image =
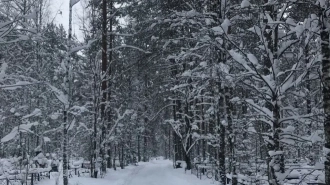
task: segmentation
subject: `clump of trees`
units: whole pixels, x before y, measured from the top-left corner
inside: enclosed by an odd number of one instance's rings
[[[231,178],[232,185],[239,183],[238,175],[257,176],[263,170],[268,183],[274,185],[282,184],[285,179],[290,159],[309,158],[311,165],[324,162],[326,184],[330,183],[328,157],[330,129],[329,89],[329,54],[328,1],[252,0],[212,0],[200,1],[184,0],[153,1],[143,0],[123,1],[109,0],[91,1],[87,0],[79,2],[86,10],[81,22],[85,43],[79,43],[69,30],[68,36],[64,28],[44,20],[46,1],[17,0],[0,2],[0,55],[1,67],[0,74],[1,102],[4,106],[0,108],[2,145],[0,155],[6,157],[15,155],[25,157],[38,147],[47,152],[57,151],[67,161],[74,156],[82,156],[91,161],[93,174],[97,159],[102,158],[102,169],[123,167],[134,159],[147,162],[151,156],[163,155],[167,158],[186,161],[188,170],[192,168],[194,158],[198,157],[204,160],[213,158],[217,161],[221,184],[225,183],[227,173]],[[70,1],[70,8],[80,1]],[[326,160],[322,160],[324,150]],[[258,166],[261,160],[265,165]],[[8,141],[16,145],[7,145]]]

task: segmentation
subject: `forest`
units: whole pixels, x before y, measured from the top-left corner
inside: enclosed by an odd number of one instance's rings
[[[51,0],[0,0],[0,185],[9,185],[33,185],[42,176],[48,176],[57,185],[90,185],[97,184],[122,185],[114,182],[113,177],[131,178],[136,180],[124,181],[124,185],[153,185],[157,183],[144,183],[141,174],[153,176],[153,180],[161,185],[186,185],[180,181],[186,177],[189,185],[205,185],[211,183],[204,179],[211,178],[213,184],[226,185],[330,185],[330,0],[66,0],[63,6],[69,7],[68,30],[53,20],[63,12],[51,8]],[[73,7],[82,6],[83,14],[73,23]],[[79,25],[81,36],[76,36],[71,24]],[[176,182],[162,179],[162,169],[169,178],[178,178]],[[71,179],[87,178],[85,182],[70,183]]]

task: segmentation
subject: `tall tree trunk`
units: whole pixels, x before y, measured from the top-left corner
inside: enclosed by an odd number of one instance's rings
[[[221,122],[221,118],[222,118],[220,109],[219,111],[218,109],[216,117],[217,121],[217,124],[219,128],[218,132],[219,138],[219,152],[218,156],[219,162],[219,169],[220,183],[225,184],[226,182],[226,171],[225,152],[226,147],[225,140],[225,131],[226,133],[225,127]],[[219,109],[224,106],[224,99],[221,95],[220,98],[217,100],[219,101],[218,103]],[[221,84],[217,87],[221,88]],[[221,89],[220,93],[222,91]]]
[[[149,133],[147,129],[148,125],[148,119],[146,114],[148,110],[148,109],[147,105],[144,105],[144,115],[145,113],[144,118],[144,134],[143,138],[144,136],[143,155],[143,161],[146,162],[147,162],[147,151],[148,133]],[[147,94],[148,88],[148,78],[147,74],[145,74],[144,79],[145,92],[144,95],[146,99],[148,96],[148,92]]]
[[[308,70],[306,77],[306,82],[307,80],[306,87],[307,91],[308,89],[308,94],[307,98],[306,103],[307,114],[310,114],[312,112],[311,101],[311,85],[309,81],[310,79],[310,74]],[[306,45],[304,49],[304,52],[305,62],[307,66],[309,62],[309,50],[308,43],[306,43]],[[311,121],[308,125],[307,132],[308,135],[311,135],[312,129],[312,124]],[[309,153],[311,153],[312,146],[309,146]],[[300,151],[300,148],[297,149]],[[298,157],[300,157],[299,155]]]
[[[168,126],[168,149],[167,150],[168,154],[168,158],[171,159],[172,159],[171,154],[171,128],[169,124]]]
[[[141,160],[141,154],[140,149],[141,151],[140,146],[140,141],[141,139],[140,132],[137,137],[137,142],[138,146],[137,150],[139,151],[137,151],[138,157],[138,162],[142,161]]]
[[[201,101],[201,113],[202,117],[201,128],[202,129],[201,133],[204,138],[203,138],[201,143],[202,145],[201,149],[202,151],[202,160],[205,160],[206,154],[206,138],[205,140],[206,132],[206,126],[205,119],[204,114],[205,116],[204,109],[204,98],[202,98]],[[203,95],[203,90],[202,92],[202,97]]]
[[[112,62],[113,54],[112,50],[113,46],[113,32],[112,34],[113,28],[113,18],[111,17],[109,21],[109,31],[110,35],[109,42],[109,52],[108,61],[109,65],[108,74],[109,79],[111,79],[112,67]],[[108,131],[111,127],[111,92],[111,88],[110,88],[112,84],[110,80],[108,83],[108,94],[107,98],[108,104],[108,125]],[[110,146],[111,146],[110,142],[107,143],[108,147],[107,151],[108,155],[107,162],[107,167],[110,168],[111,166],[111,151]],[[109,5],[110,13],[112,16],[113,12],[113,1],[111,0],[108,1]]]
[[[233,93],[233,89],[230,87],[225,87],[225,94],[226,112],[228,128],[228,135],[229,153],[229,163],[230,161],[229,167],[229,171],[232,175],[232,185],[237,185],[236,169],[235,150],[235,134],[233,128],[233,106],[231,102],[230,101],[232,98]]]
[[[272,31],[270,26],[268,24],[267,26],[268,20],[265,14],[264,16],[263,20],[263,24],[267,24],[266,25],[264,29],[264,37],[266,38],[265,42],[267,42],[263,45],[266,45],[267,49],[272,50]],[[268,152],[266,153],[267,157],[267,161],[268,175],[268,181],[271,181],[272,179],[273,173],[272,169],[270,165],[272,159]],[[272,61],[267,57],[265,57],[264,64],[264,73],[265,75],[269,75],[270,73],[270,69],[272,66]],[[265,127],[269,126],[264,124],[266,123],[261,122],[262,126],[262,132],[269,130]],[[273,146],[272,144],[268,142],[267,145],[267,150],[269,151],[273,150]],[[268,6],[265,6],[265,11],[269,13],[270,12],[272,11],[272,6]],[[266,103],[266,108],[268,108],[271,112],[272,110],[272,106],[270,103]],[[267,1],[269,0],[264,0],[265,3],[269,2]],[[274,138],[269,138],[269,140],[272,140]]]
[[[179,149],[180,143],[177,141],[179,141],[179,137],[175,131],[174,130],[172,135],[173,137],[173,144],[174,150],[173,159],[174,165],[176,162],[179,158]],[[172,110],[173,111],[172,113],[174,122],[176,122],[178,118],[177,114],[178,108],[178,100],[173,100],[173,105],[174,103]],[[176,76],[178,72],[176,64],[174,59],[170,59],[169,61],[172,65],[172,77],[176,79],[175,83],[177,84],[177,78]],[[176,94],[174,91],[173,95],[176,99]]]
[[[63,185],[68,185],[68,167],[67,150],[68,141],[67,124],[68,117],[67,113],[67,110],[64,110],[63,114],[64,118],[63,131]]]
[[[107,168],[112,168],[112,159],[111,155],[112,157],[111,146],[110,142],[108,143],[107,156],[108,156],[107,161]]]
[[[91,169],[92,177],[94,177],[95,165],[94,161],[95,163],[97,156],[97,119],[98,115],[96,114],[94,114],[93,127],[93,144],[92,142],[93,148],[92,152],[93,150],[91,165]],[[96,93],[95,91],[94,93],[94,112],[97,113],[98,111],[97,104],[97,100]],[[94,74],[94,90],[96,91],[96,74]]]
[[[192,116],[189,112],[189,103],[190,102],[186,101],[185,112],[186,131],[186,134],[190,134],[185,137],[189,137],[188,138],[185,144],[184,157],[186,164],[186,169],[189,170],[191,169],[191,165],[190,154],[189,156],[190,151],[189,150],[191,145],[192,139],[192,137],[190,133],[192,132],[191,129],[191,121],[189,117],[188,118],[188,114],[191,118]]]
[[[329,19],[327,11],[325,7],[320,7],[320,19],[321,29],[320,33],[321,37],[321,44],[322,66],[322,75],[321,80],[323,83],[323,88],[322,90],[323,96],[324,120],[324,130],[325,138],[324,143],[325,155],[326,159],[324,163],[325,167],[325,184],[330,184],[330,61],[329,38],[329,27],[328,23]]]
[[[106,114],[107,94],[107,66],[107,61],[108,63],[107,56],[107,2],[106,0],[102,0],[102,75],[101,90],[102,94],[101,109],[102,130],[102,139],[100,145],[100,150],[102,161],[101,170],[105,172],[106,170],[106,157],[105,153],[106,145],[106,118],[107,120]]]
[[[124,169],[124,161],[125,163],[124,158],[124,142],[122,142],[121,149],[121,169]]]
[[[143,162],[147,162],[147,138],[146,133],[147,133],[145,130],[143,138],[143,144],[144,142],[143,147]],[[145,129],[146,131],[146,128]]]
[[[63,118],[63,185],[68,185],[68,161],[67,156],[68,138],[67,128],[68,122],[68,118],[69,102],[68,102],[64,105]],[[69,6],[69,24],[68,43],[68,53],[66,67],[66,72],[64,80],[65,88],[64,90],[67,98],[67,101],[69,101],[70,91],[70,80],[71,76],[70,71],[72,70],[69,70],[71,62],[71,49],[72,29],[72,11],[73,3],[72,5],[70,1]]]
[[[177,136],[177,141],[178,155],[178,159],[180,160],[184,160],[184,151],[185,149],[183,147],[183,138],[182,138],[179,136]],[[182,104],[181,100],[177,100],[179,99],[175,100],[177,101],[177,109],[176,113],[177,121],[180,121],[182,123],[183,120],[182,115],[183,115]]]
[[[114,150],[113,163],[113,167],[115,171],[116,169],[116,162],[117,156],[116,158],[117,154],[117,146],[118,145],[114,144]]]

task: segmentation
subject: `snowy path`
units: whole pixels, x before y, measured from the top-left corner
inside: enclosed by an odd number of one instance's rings
[[[112,171],[114,170],[109,171],[106,177],[102,179],[95,179],[87,177],[74,177],[69,179],[69,184],[72,185],[209,185],[214,184],[211,180],[205,179],[201,180],[194,176],[189,173],[185,174],[183,169],[173,169],[171,161],[165,160],[156,160],[146,163],[140,163],[139,166],[129,166],[122,170]],[[55,185],[54,180],[45,180],[37,185]],[[60,185],[63,183],[60,181]]]
[[[138,168],[134,174],[132,174],[132,177],[127,180],[123,185],[195,185],[206,184],[205,181],[202,181],[193,176],[189,174],[184,174],[184,171],[180,169],[173,169],[172,164],[168,161],[153,161],[151,162],[146,164],[138,167]]]

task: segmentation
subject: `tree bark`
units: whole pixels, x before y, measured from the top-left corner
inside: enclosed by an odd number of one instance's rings
[[[139,135],[137,136],[138,150],[137,148],[138,152],[137,150],[138,156],[138,162],[142,161],[141,160],[141,156],[140,147],[140,142],[141,138],[140,140],[141,137],[139,132]]]
[[[321,43],[322,65],[322,75],[321,80],[323,84],[323,90],[322,88],[323,97],[324,119],[324,130],[325,138],[324,143],[325,155],[326,159],[324,163],[325,167],[325,184],[330,184],[330,61],[329,38],[329,27],[328,22],[329,20],[327,12],[325,7],[320,7],[320,19],[321,29],[320,33],[321,37]]]
[[[109,23],[109,30],[110,34],[109,43],[109,52],[108,61],[109,65],[108,74],[109,79],[111,79],[112,67],[111,65],[113,56],[112,47],[113,49],[113,37],[112,33],[113,29],[113,18],[110,18]],[[109,81],[108,84],[108,88],[107,93],[108,91],[107,97],[108,105],[108,113],[107,118],[108,116],[108,121],[107,126],[108,124],[108,131],[111,127],[111,88],[111,81]],[[107,162],[107,166],[109,169],[112,165],[111,164],[111,148],[110,150],[111,145],[109,141],[108,143],[108,147],[107,151],[108,155]],[[108,1],[109,5],[110,13],[112,16],[113,10],[113,1],[111,0]]]
[[[228,135],[229,153],[230,151],[229,158],[229,163],[230,161],[229,167],[229,171],[232,175],[232,185],[237,185],[236,169],[235,152],[235,134],[233,128],[233,117],[232,119],[233,111],[233,106],[231,102],[230,101],[232,97],[233,91],[231,87],[225,87],[225,95],[226,109],[226,113],[228,125]]]
[[[217,125],[219,126],[218,135],[219,133],[219,152],[218,156],[219,160],[219,169],[220,183],[225,184],[226,184],[226,171],[225,152],[226,147],[225,140],[225,134],[226,130],[224,125],[221,122],[221,118],[222,118],[220,109],[218,112],[216,117],[217,121]],[[224,106],[224,99],[221,95],[218,101],[219,101],[219,109],[223,106]],[[222,85],[219,85],[219,89],[221,86]]]
[[[67,139],[68,135],[67,130],[67,110],[64,110],[63,114],[64,118],[63,131],[63,185],[68,185],[68,167],[67,150]]]
[[[115,171],[116,169],[116,161],[117,151],[117,147],[115,143],[114,147],[114,151],[113,162],[113,167]]]
[[[66,68],[66,72],[64,80],[65,88],[64,90],[68,101],[64,106],[63,117],[63,185],[68,185],[68,163],[67,154],[68,136],[67,130],[68,120],[68,112],[69,108],[70,84],[70,80],[71,76],[69,68],[70,68],[71,60],[71,49],[72,29],[72,8],[73,4],[69,3],[69,24],[68,43],[68,52]]]
[[[144,133],[143,139],[144,137],[143,141],[144,143],[143,147],[144,145],[143,150],[143,162],[147,162],[147,141],[146,130]]]
[[[101,170],[104,172],[106,171],[106,143],[106,118],[107,120],[106,114],[107,94],[107,66],[107,61],[108,63],[107,56],[107,2],[106,0],[102,0],[102,76],[101,89],[102,93],[101,110],[102,130],[102,137],[100,149],[102,160]]]
[[[186,170],[190,170],[191,169],[191,165],[189,153],[190,153],[189,149],[191,145],[192,141],[191,128],[191,121],[189,117],[186,115],[190,115],[188,116],[192,117],[189,112],[189,103],[190,102],[186,101],[185,112],[186,131],[186,137],[188,137],[184,152],[184,157],[186,164]],[[187,135],[188,134],[190,135]]]

